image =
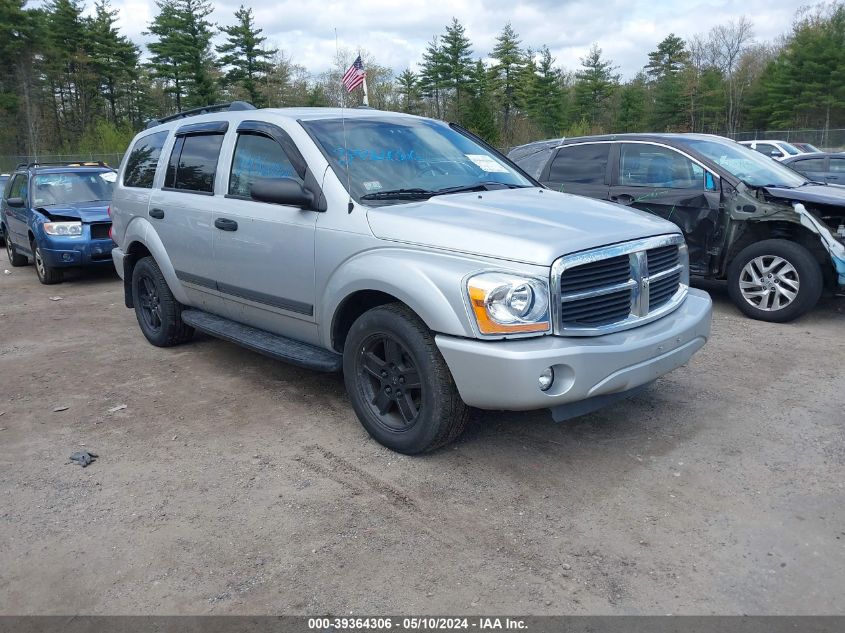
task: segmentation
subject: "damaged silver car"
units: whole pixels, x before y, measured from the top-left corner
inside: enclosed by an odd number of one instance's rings
[[[706,279],[727,279],[731,298],[747,316],[776,323],[793,320],[813,308],[824,291],[842,292],[845,288],[845,189],[814,182],[765,156],[731,140],[716,136],[691,134],[627,134],[542,141],[514,148],[508,156],[549,188],[635,207],[670,220],[682,229],[688,244],[691,274]]]

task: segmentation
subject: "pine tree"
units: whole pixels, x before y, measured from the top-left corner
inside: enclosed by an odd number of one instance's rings
[[[157,0],[159,11],[150,25],[148,34],[156,36],[156,40],[147,45],[151,53],[150,66],[155,77],[166,83],[168,92],[174,96],[176,110],[181,112],[183,105],[208,105],[216,100],[216,92],[211,74],[214,62],[211,52],[210,42],[213,35],[210,22],[206,19],[213,10],[207,0]]]
[[[428,44],[423,55],[419,80],[419,88],[422,95],[434,101],[434,113],[437,119],[443,118],[442,95],[445,85],[445,76],[444,57],[439,39],[436,35]]]
[[[399,75],[396,80],[396,84],[401,102],[402,111],[409,113],[416,113],[416,103],[418,96],[418,86],[419,80],[417,75],[408,68]]]
[[[526,63],[525,52],[520,48],[521,43],[511,24],[507,23],[498,37],[493,50],[490,55],[496,61],[491,69],[491,75],[497,100],[502,110],[503,119],[502,123],[504,144],[509,144],[511,140],[511,115],[517,105],[517,81]]]
[[[465,111],[465,104],[463,100],[475,66],[472,60],[472,45],[465,33],[465,27],[454,17],[452,23],[446,27],[445,33],[441,37],[441,48],[444,85],[452,91],[453,97],[453,114],[458,122],[462,122]]]
[[[127,102],[121,106],[118,102],[129,92],[132,80],[138,77],[137,69],[139,58],[139,48],[126,37],[120,34],[115,26],[117,11],[111,8],[108,0],[97,0],[95,4],[95,14],[90,25],[92,65],[98,77],[102,92],[108,104],[108,115],[113,124],[130,115],[130,107]]]
[[[267,104],[258,87],[272,69],[270,61],[277,52],[277,49],[263,49],[261,45],[266,41],[266,37],[261,36],[262,30],[255,27],[252,9],[241,6],[235,13],[236,23],[228,27],[223,27],[219,30],[228,36],[225,43],[217,47],[216,51],[222,55],[219,60],[220,65],[228,68],[224,76],[224,82],[227,87],[239,87],[248,97],[250,102],[260,107]]]
[[[595,43],[591,48],[587,56],[581,59],[582,69],[576,72],[575,95],[578,112],[581,118],[586,121],[591,128],[599,127],[606,117],[608,105],[613,92],[618,82],[618,75],[614,73],[615,68],[610,61],[602,60],[602,51]]]
[[[681,74],[689,60],[689,54],[682,39],[671,33],[659,43],[657,49],[649,54],[649,62],[644,69],[652,84],[654,99],[651,128],[660,131],[676,131],[682,128],[685,122],[683,85],[681,79]]]
[[[530,118],[542,133],[544,137],[558,136],[563,124],[564,110],[563,94],[561,88],[561,73],[554,65],[554,61],[548,48],[544,45],[540,51],[540,59],[538,64],[530,60],[531,74],[524,79],[528,84],[524,90],[526,110]]]
[[[467,75],[464,87],[466,94],[466,107],[462,123],[471,131],[484,139],[489,143],[496,144],[499,139],[498,131],[493,110],[492,87],[489,75],[482,61],[478,59]]]

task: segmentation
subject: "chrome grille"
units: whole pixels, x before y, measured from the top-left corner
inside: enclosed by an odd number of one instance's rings
[[[552,268],[552,287],[555,293],[556,333],[564,335],[595,335],[624,329],[655,319],[678,307],[685,296],[689,280],[687,251],[681,235],[668,235],[604,247],[563,257],[556,261]]]

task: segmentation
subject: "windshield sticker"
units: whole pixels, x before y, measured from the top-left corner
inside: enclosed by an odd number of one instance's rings
[[[368,181],[362,183],[365,190],[369,192],[373,191],[377,191],[383,188],[379,181]]]
[[[117,172],[104,172],[100,174],[101,178],[107,182],[114,183],[117,178]]]
[[[486,172],[491,173],[509,173],[506,168],[491,157],[486,155],[472,154],[466,154],[465,156],[477,166]]]

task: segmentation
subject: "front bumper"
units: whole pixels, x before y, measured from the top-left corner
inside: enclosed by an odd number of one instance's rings
[[[112,261],[111,253],[114,243],[111,239],[86,239],[85,235],[78,237],[61,237],[44,235],[39,241],[42,257],[48,266],[59,268],[64,267],[110,265]]]
[[[483,409],[526,410],[555,407],[596,397],[625,392],[646,384],[686,363],[706,342],[710,333],[712,304],[708,293],[691,288],[684,302],[672,313],[651,323],[625,331],[594,337],[560,337],[552,336],[491,342],[437,334],[436,342],[449,367],[461,396],[466,404]],[[556,377],[549,391],[541,391],[537,383],[541,372],[551,365]]]

